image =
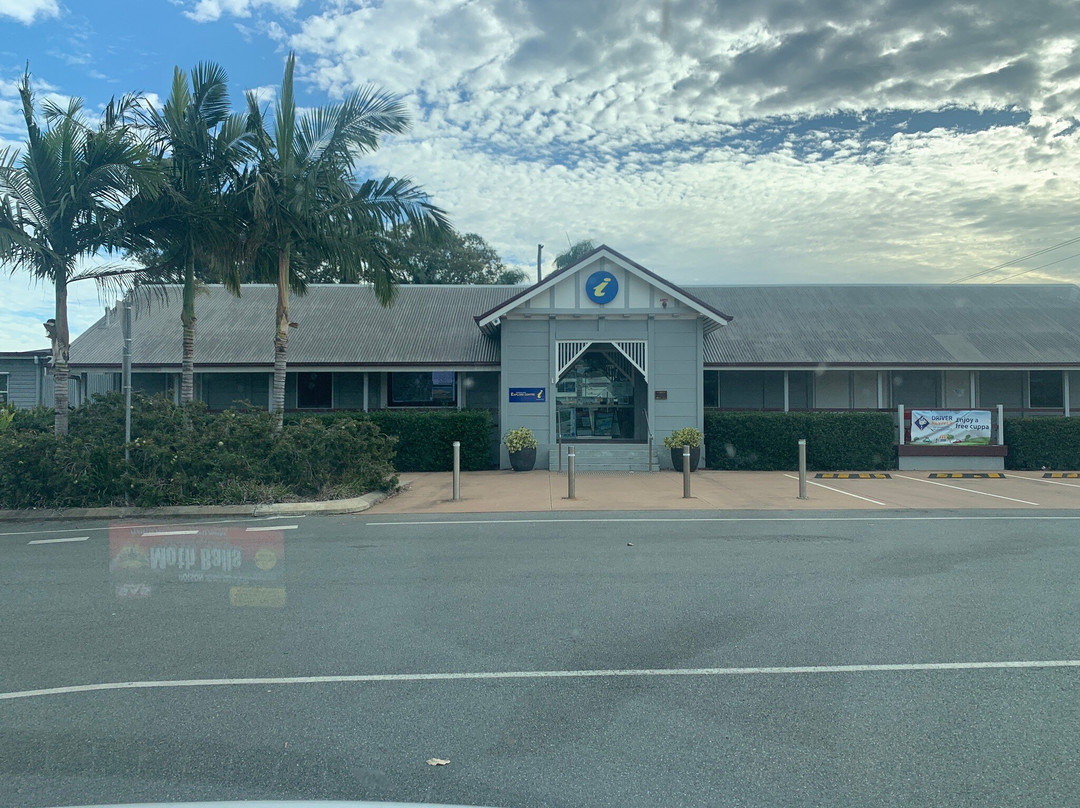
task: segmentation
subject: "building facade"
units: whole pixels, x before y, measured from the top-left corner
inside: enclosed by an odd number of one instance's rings
[[[1080,288],[1064,285],[677,286],[605,245],[533,286],[401,286],[394,304],[381,307],[368,286],[317,284],[291,302],[290,313],[299,326],[290,333],[286,407],[297,410],[408,408],[487,408],[502,431],[527,425],[539,441],[537,464],[556,466],[559,446],[571,443],[631,463],[642,461],[642,450],[683,426],[703,427],[704,410],[895,410],[896,406],[958,409],[1004,405],[1007,414],[1072,415],[1071,390],[1080,390]],[[213,409],[242,400],[269,407],[272,376],[274,287],[249,286],[238,299],[219,286],[197,298],[196,394]],[[180,370],[180,297],[177,293],[137,300],[133,325],[133,386],[145,392],[177,396]],[[112,311],[74,341],[70,355],[80,397],[119,388],[121,345],[118,312]],[[493,444],[493,459],[506,468],[509,458]],[[654,461],[667,465],[664,451]]]

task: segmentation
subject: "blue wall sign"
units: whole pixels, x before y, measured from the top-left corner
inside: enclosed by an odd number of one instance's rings
[[[615,299],[619,288],[618,282],[613,273],[605,271],[598,271],[591,274],[585,282],[585,292],[589,300],[601,305],[606,304]]]
[[[510,403],[536,402],[544,402],[546,399],[546,388],[541,387],[539,388],[509,388],[509,399]]]

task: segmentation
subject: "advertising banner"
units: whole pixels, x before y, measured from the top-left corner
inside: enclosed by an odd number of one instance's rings
[[[986,410],[941,411],[937,410],[911,410],[911,443],[923,445],[990,445],[992,424],[991,412]]]

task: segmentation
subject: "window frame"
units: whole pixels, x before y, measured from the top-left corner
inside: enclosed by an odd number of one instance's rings
[[[9,377],[10,373],[5,371],[6,372],[0,372],[0,405],[4,405],[8,404],[10,400],[9,383]]]

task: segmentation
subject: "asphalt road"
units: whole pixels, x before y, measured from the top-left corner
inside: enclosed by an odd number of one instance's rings
[[[183,687],[145,687],[0,698],[0,806],[213,799],[370,799],[500,806],[1066,805],[1080,795],[1080,667],[753,672],[744,668],[1080,660],[1080,513],[723,513],[719,519],[697,513],[412,518],[356,516],[131,527],[70,523],[0,524],[0,694],[103,683],[193,680]],[[554,671],[594,673],[559,677],[198,684],[206,679]],[[649,670],[710,669],[693,675],[607,675]]]

